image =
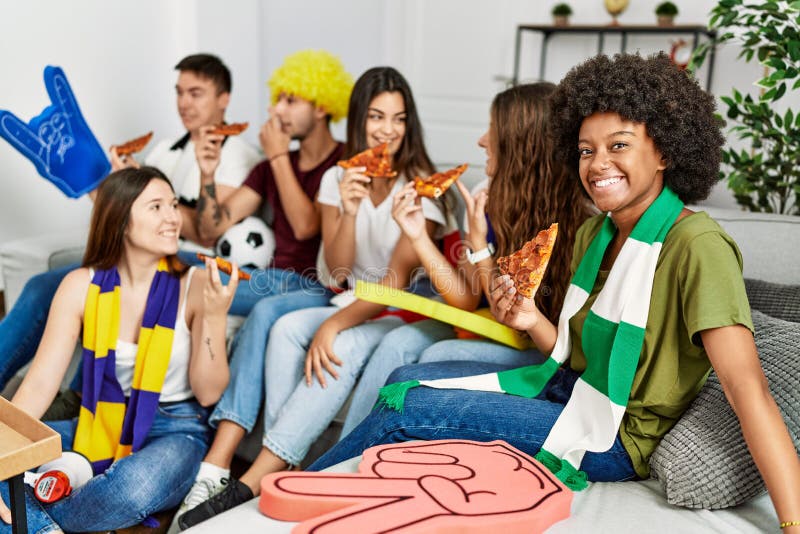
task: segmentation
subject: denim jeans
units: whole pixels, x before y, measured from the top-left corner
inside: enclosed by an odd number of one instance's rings
[[[79,265],[76,264],[38,274],[27,281],[16,303],[0,323],[0,391],[16,373],[33,359],[44,331],[51,303],[58,287],[65,276]]]
[[[536,349],[521,351],[492,341],[476,339],[455,339],[455,332],[452,326],[435,320],[426,320],[400,327],[387,334],[370,357],[357,386],[342,429],[342,437],[346,436],[368,415],[378,398],[378,390],[382,387],[393,370],[404,365],[429,362],[463,360],[496,363],[516,367],[538,363],[544,358]]]
[[[307,308],[327,305],[333,293],[317,282],[307,278],[302,278],[302,289],[263,298],[255,305],[234,339],[230,364],[230,381],[209,420],[210,424],[216,427],[221,420],[228,420],[242,427],[249,433],[255,424],[264,398],[265,355],[270,338],[270,333],[275,322],[288,313]],[[258,276],[250,280],[260,285]]]
[[[52,504],[44,504],[35,499],[30,488],[26,486],[25,498],[29,532],[38,534],[61,529],[65,531],[106,531],[136,525],[153,513],[176,507],[191,487],[202,459],[206,453],[211,435],[206,423],[207,411],[193,400],[160,406],[143,448],[129,456],[116,462],[102,474],[95,477],[66,497]],[[63,450],[71,450],[77,420],[46,423],[61,434]],[[9,504],[8,484],[0,481],[0,495]],[[11,533],[11,526],[0,521],[0,534]]]
[[[315,377],[310,387],[305,383],[304,368],[307,351],[320,325],[340,309],[330,306],[301,310],[284,316],[275,323],[267,350],[265,372],[266,396],[263,445],[290,464],[297,465],[302,461],[311,445],[327,427],[345,402],[369,356],[387,333],[403,324],[399,317],[387,316],[372,320],[340,332],[334,341],[333,351],[343,363],[335,368],[339,377],[326,376],[327,387],[323,388]]]
[[[27,282],[14,306],[0,323],[0,391],[4,388],[10,379],[23,367],[33,359],[43,334],[52,300],[60,283],[69,272],[79,267],[78,263],[36,275]],[[317,283],[295,272],[278,269],[267,269],[252,272],[251,281],[239,283],[229,314],[246,316],[257,302],[265,296],[284,294],[308,287],[319,287]],[[197,265],[201,263],[194,254],[181,251],[178,255],[183,262],[189,265]],[[70,387],[75,390],[80,390],[80,371]],[[222,274],[223,283],[227,283],[229,276]]]
[[[569,397],[579,375],[568,369],[561,369],[550,381],[540,395],[533,399],[499,393],[419,387],[409,390],[402,413],[386,408],[374,408],[369,416],[347,436],[310,467],[311,471],[320,470],[361,454],[364,450],[375,445],[416,440],[464,439],[486,442],[499,439],[532,456],[538,452]],[[581,465],[591,481],[619,481],[635,478],[635,473],[630,458],[618,436],[611,449],[602,453],[587,452]],[[510,367],[491,363],[471,362],[441,362],[408,366],[395,370],[390,377],[390,382],[418,379],[429,379],[466,376],[499,371]]]

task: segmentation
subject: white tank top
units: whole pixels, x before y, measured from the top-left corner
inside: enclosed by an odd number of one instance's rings
[[[171,354],[159,402],[172,402],[185,400],[194,396],[190,386],[188,369],[191,352],[191,334],[185,318],[187,300],[193,274],[196,268],[192,266],[186,275],[186,287],[180,303],[178,315],[175,326]],[[116,375],[126,397],[130,395],[138,344],[125,341],[118,339],[116,350]],[[90,268],[90,281],[94,274],[94,270]]]

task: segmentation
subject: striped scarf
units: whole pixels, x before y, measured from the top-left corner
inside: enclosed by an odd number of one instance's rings
[[[101,474],[115,461],[141,449],[154,419],[170,358],[180,293],[180,279],[169,272],[166,259],[161,259],[150,288],[140,331],[130,398],[127,400],[116,376],[115,350],[119,331],[120,307],[120,278],[116,267],[95,272],[87,294],[84,314],[82,362],[83,366],[82,403],[72,450],[82,453],[90,460],[95,474]]]
[[[624,244],[599,295],[589,311],[582,330],[583,345],[588,365],[576,383],[571,396],[536,457],[540,461],[571,489],[578,490],[586,487],[586,474],[579,470],[585,452],[606,452],[614,443],[629,397],[644,339],[655,270],[664,239],[683,208],[683,204],[673,191],[665,187],[659,196],[643,215]],[[420,385],[436,388],[499,392],[532,398],[539,394],[571,352],[569,321],[583,307],[590,295],[607,248],[616,233],[616,228],[610,217],[606,217],[602,227],[589,246],[571,281],[559,319],[557,340],[550,356],[544,363],[507,371],[467,377],[426,381],[411,381],[389,385],[381,389],[379,402],[397,410],[401,409],[408,389]]]

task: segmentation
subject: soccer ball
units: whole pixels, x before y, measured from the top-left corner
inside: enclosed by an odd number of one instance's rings
[[[256,269],[264,269],[269,265],[273,257],[275,246],[274,232],[267,226],[263,220],[257,217],[247,217],[227,230],[218,240],[216,246],[217,255],[229,261],[237,263],[241,267]]]

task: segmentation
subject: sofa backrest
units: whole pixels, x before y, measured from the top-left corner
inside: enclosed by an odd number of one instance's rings
[[[702,206],[690,206],[694,211],[705,211],[720,224],[723,228],[736,242],[742,253],[744,262],[743,273],[745,278],[758,279],[783,284],[800,285],[800,217],[750,212]]]

